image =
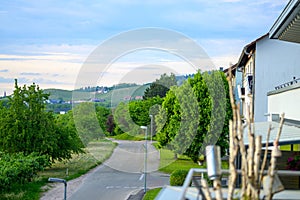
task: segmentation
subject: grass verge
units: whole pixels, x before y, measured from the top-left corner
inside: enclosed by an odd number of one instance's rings
[[[96,166],[100,164],[105,160],[110,157],[116,144],[115,144],[108,140],[100,140],[98,141],[90,142],[87,147],[86,150],[87,153],[85,154],[74,155],[72,159],[68,161],[57,162],[52,165],[52,167],[47,169],[39,174],[42,178],[54,177],[61,178],[69,180],[76,178],[80,176]]]
[[[135,136],[125,133],[120,134],[115,136],[112,136],[113,139],[120,140],[127,140],[136,141],[140,141],[145,139],[144,135],[141,135]]]
[[[159,170],[162,172],[170,174],[175,170],[177,169],[181,169],[188,170],[192,168],[203,168],[207,166],[200,166],[192,161],[191,159],[186,156],[179,155],[177,159],[174,158],[174,154],[172,151],[165,149],[161,149],[160,152],[160,165]]]
[[[171,151],[167,149],[160,149],[160,163],[159,170],[162,172],[170,174],[175,170],[180,169],[184,170],[188,170],[192,168],[206,168],[206,164],[205,161],[203,165],[201,165],[201,166],[196,163],[193,162],[189,157],[182,155],[178,155],[178,159],[174,158],[174,153]],[[226,161],[222,161],[222,169],[228,169],[228,162]]]
[[[145,195],[144,194],[143,200],[154,200],[155,198],[158,194],[162,188],[156,188],[154,189],[148,190]]]
[[[53,163],[52,167],[44,170],[44,171],[39,173],[39,177],[36,177],[34,181],[24,185],[17,185],[13,187],[10,191],[0,192],[0,200],[39,200],[41,192],[43,192],[42,187],[46,185],[49,177],[64,178],[62,179],[70,180],[78,177],[85,173],[96,166],[100,164],[108,158],[109,158],[113,151],[116,146],[116,144],[108,140],[100,140],[89,143],[86,149],[87,154],[74,155],[72,159],[65,161]]]

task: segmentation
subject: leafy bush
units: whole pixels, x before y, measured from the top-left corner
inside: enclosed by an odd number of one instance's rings
[[[178,169],[176,170],[174,170],[170,176],[170,185],[173,186],[182,186],[186,177],[188,173],[188,170]]]
[[[50,160],[46,155],[40,156],[35,153],[33,153],[27,156],[24,156],[23,153],[12,154],[8,154],[0,153],[0,190],[5,190],[9,189],[15,184],[23,184],[30,181],[36,176],[38,171],[41,171],[46,167],[50,165]]]

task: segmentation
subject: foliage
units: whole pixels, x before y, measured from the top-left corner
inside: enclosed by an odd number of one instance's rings
[[[151,84],[150,87],[145,90],[144,94],[143,99],[146,99],[159,96],[160,97],[165,97],[166,94],[170,87],[176,85],[176,78],[174,74],[173,73],[170,75],[168,76],[165,72],[161,77]]]
[[[176,123],[179,121],[178,112],[178,101],[175,95],[174,89],[171,89],[167,94],[163,101],[161,109],[160,109],[158,114],[155,119],[155,120],[157,127],[157,132],[158,132],[156,136],[159,146],[160,147],[161,147],[165,146],[171,142],[174,137],[174,135],[177,131],[178,129],[179,123]]]
[[[0,105],[0,151],[11,153],[23,152],[25,156],[33,152],[37,152],[40,155],[48,155],[52,160],[57,159],[66,159],[70,158],[72,153],[78,153],[82,152],[81,147],[82,147],[78,142],[78,135],[73,131],[68,129],[69,127],[63,125],[57,121],[52,113],[45,110],[45,103],[49,96],[42,91],[37,85],[33,84],[30,86],[19,87],[16,79],[15,84],[15,89],[12,96],[9,99],[8,109]]]
[[[224,74],[218,71],[213,72],[201,74],[200,71],[191,78],[180,87],[172,87],[165,97],[158,115],[156,118],[157,128],[158,132],[157,137],[160,147],[165,146],[174,151],[175,153],[188,155],[195,163],[198,160],[200,155],[204,153],[204,147],[207,145],[216,143],[221,146],[223,155],[228,147],[228,122],[232,117],[232,111],[229,103],[228,84]]]
[[[8,106],[9,98],[7,97],[1,97],[0,100],[0,105],[7,108]]]
[[[161,103],[162,103],[163,99],[159,97],[153,97],[155,98],[150,98],[145,100],[141,100],[131,101],[128,103],[121,102],[113,111],[114,120],[115,124],[114,135],[116,135],[124,133],[124,132],[130,135],[135,136],[143,133],[141,130],[140,126],[145,126],[150,125],[151,119],[150,120],[150,115],[155,116],[158,112],[158,108]],[[155,129],[155,124],[153,120],[153,129]],[[149,130],[150,132],[150,127]]]
[[[139,101],[133,101],[129,102],[129,110],[130,116],[135,124],[139,125],[140,126],[144,126],[150,124],[150,115],[151,113],[154,117],[156,114],[157,111],[158,113],[158,109],[155,110],[155,106],[157,105],[161,105],[163,100],[162,98],[158,97],[154,97],[145,100]]]
[[[9,189],[15,184],[23,184],[28,182],[32,180],[37,174],[37,172],[43,170],[45,167],[50,166],[49,158],[44,155],[39,157],[37,153],[32,153],[26,156],[25,157],[23,153],[11,154],[7,154],[1,153],[0,156],[0,188],[1,190],[5,190]]]
[[[106,129],[109,135],[110,136],[116,135],[115,134],[114,130],[116,126],[114,122],[114,119],[112,114],[111,114],[107,117],[106,124]]]
[[[62,103],[64,104],[48,104],[46,105],[46,109],[47,111],[51,111],[55,113],[61,113],[59,112],[64,111],[66,112],[72,109],[72,104]]]
[[[289,157],[287,161],[287,169],[290,170],[300,170],[300,155],[294,155],[296,156]]]
[[[188,170],[176,169],[178,170],[173,171],[170,176],[170,185],[173,186],[182,186],[186,177],[188,173]]]
[[[90,143],[86,149],[87,153],[85,154],[73,155],[71,159],[67,161],[54,162],[51,166],[46,168],[42,171],[38,173],[38,177],[34,178],[32,182],[29,182],[25,184],[21,184],[13,185],[10,190],[0,191],[0,200],[40,200],[40,193],[45,191],[45,185],[49,183],[47,178],[51,177],[64,178],[62,179],[70,180],[78,177],[85,173],[105,160],[110,157],[116,144],[108,140],[98,140]],[[68,173],[65,172],[68,171]]]
[[[103,116],[102,115],[101,110],[105,110],[106,114],[105,115],[109,113],[109,112],[104,109],[106,108],[100,107],[97,108],[99,112],[97,113],[96,111],[95,104],[90,102],[85,102],[77,105],[73,108],[73,116],[76,128],[80,137],[80,138],[84,145],[86,145],[91,141],[95,139],[99,139],[104,137],[105,135],[106,128],[103,128],[105,125],[106,120],[103,120]],[[103,121],[99,124],[99,119]]]
[[[118,104],[118,105],[113,111],[114,120],[116,124],[115,131],[118,134],[122,133],[126,133],[133,136],[138,135],[142,133],[140,128],[132,119],[130,115],[129,108],[129,104],[127,103],[122,102]]]
[[[63,151],[65,150],[58,151],[56,155],[58,160],[63,160],[60,158],[70,159],[73,155],[69,152],[78,153],[84,153],[84,151],[80,148],[84,148],[83,144],[78,135],[78,133],[75,127],[73,118],[72,111],[69,111],[68,113],[61,115],[57,115],[56,120],[55,118],[55,123],[59,131],[56,133],[60,136],[55,145],[58,147],[63,147],[64,149],[68,149],[68,151]]]
[[[114,126],[114,122],[112,121],[113,125],[107,124],[108,118],[111,114],[111,110],[102,106],[96,105],[96,114],[98,121],[103,133],[106,135],[109,135],[108,130],[110,127],[110,129],[112,128],[107,125]]]
[[[214,71],[210,73],[204,73],[203,75],[207,85],[209,89],[209,94],[212,100],[211,116],[208,135],[211,135],[211,137],[206,137],[206,144],[214,144],[214,141],[218,141],[215,143],[221,147],[221,154],[224,155],[226,154],[226,151],[229,147],[228,140],[229,142],[229,122],[233,117],[233,113],[230,102],[229,85],[226,77],[224,73],[220,71]]]

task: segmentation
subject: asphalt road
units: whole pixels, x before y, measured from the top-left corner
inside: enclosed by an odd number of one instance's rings
[[[104,199],[115,200],[120,200],[127,199],[130,194],[137,192],[144,188],[145,179],[144,173],[145,145],[145,141],[131,142],[133,141],[118,141],[119,145],[115,150],[111,158],[84,179],[79,189],[72,194],[68,199],[71,200],[100,200]],[[159,161],[159,154],[152,145],[148,141],[147,150],[148,150],[147,157],[147,180],[146,178],[147,188],[161,187],[169,183],[169,178],[167,175],[157,172]]]

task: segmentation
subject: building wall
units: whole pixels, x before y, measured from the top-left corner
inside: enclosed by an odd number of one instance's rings
[[[284,112],[285,114],[285,118],[300,121],[300,105],[299,107],[300,101],[300,82],[295,85],[289,86],[285,88],[278,90],[283,92],[278,92],[274,91],[274,93],[269,95],[268,98],[268,111],[269,113],[280,114]]]
[[[268,105],[267,92],[274,90],[275,86],[280,85],[293,79],[293,77],[300,78],[300,44],[292,43],[276,40],[272,40],[267,37],[257,41],[256,47],[255,78],[255,86],[254,109],[255,121],[258,122],[267,121],[267,116],[263,116],[268,112]]]

